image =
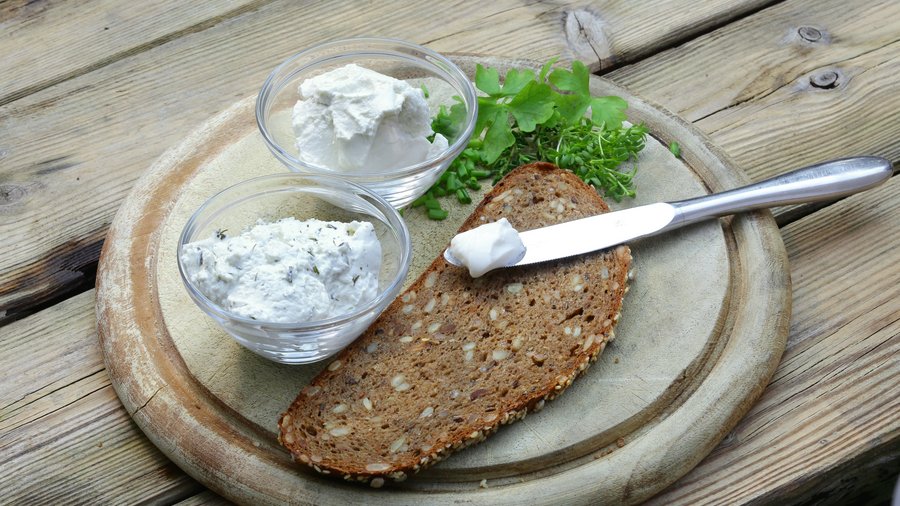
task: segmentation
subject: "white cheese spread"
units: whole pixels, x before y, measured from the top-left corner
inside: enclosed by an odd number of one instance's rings
[[[292,218],[285,218],[273,223],[260,222],[238,235],[229,236],[219,231],[212,237],[184,245],[181,261],[190,280],[206,297],[228,311],[250,319],[280,323],[317,321],[352,312],[377,297],[382,255],[380,243],[370,222],[327,222],[314,219],[303,221]]]
[[[500,220],[477,227],[456,235],[450,242],[449,253],[467,267],[472,278],[477,278],[494,269],[509,266],[522,259],[525,253],[525,247],[518,233],[510,224],[505,217]]]
[[[349,64],[303,81],[299,88],[302,98],[293,108],[292,120],[300,160],[334,170],[377,172],[409,166],[429,159],[448,149],[448,140],[438,133],[431,144],[426,138],[434,133],[431,128],[431,115],[422,89],[413,87],[408,83],[353,64]]]

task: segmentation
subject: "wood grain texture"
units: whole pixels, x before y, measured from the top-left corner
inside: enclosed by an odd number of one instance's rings
[[[581,57],[597,68],[600,60],[590,56],[602,45],[608,46],[613,61],[624,63],[763,5],[761,1],[716,0],[698,5],[681,1],[660,2],[651,10],[632,2],[599,2],[586,9],[578,2],[543,3],[512,0],[484,3],[459,1],[430,4],[428,16],[413,2],[290,2],[184,5],[172,12],[152,3],[125,14],[98,1],[89,5],[44,3],[42,8],[16,4],[6,11],[10,18],[34,19],[34,23],[73,18],[60,26],[65,33],[55,47],[73,47],[78,51],[61,50],[65,64],[51,65],[61,57],[26,52],[30,59],[45,60],[60,73],[27,71],[28,83],[13,84],[13,89],[33,88],[33,92],[0,107],[0,236],[13,238],[0,244],[0,323],[20,317],[36,306],[70,293],[92,275],[100,244],[115,211],[141,172],[159,155],[205,119],[257,90],[269,71],[290,54],[324,40],[365,34],[405,38],[443,52],[465,52],[545,60],[555,56]],[[106,12],[112,19],[138,17],[116,38],[109,38],[103,29]],[[20,37],[35,39],[44,33],[35,25]],[[82,34],[71,32],[82,23],[89,28]],[[202,22],[203,11],[220,13]],[[18,38],[9,44],[23,45]]]
[[[678,0],[653,2],[651,9],[645,4],[630,2],[595,2],[565,10],[563,19],[564,33],[568,49],[566,56],[576,58],[588,64],[591,71],[600,71],[632,62],[710,30],[755,12],[777,2],[770,0],[740,0],[688,3]]]
[[[900,262],[900,231],[895,218],[900,211],[900,178],[894,178],[882,187],[846,199],[782,229],[791,262],[794,291],[794,310],[788,347],[780,365],[763,396],[726,439],[701,465],[653,500],[653,504],[695,504],[773,502],[785,497],[823,497],[834,491],[848,496],[847,484],[871,479],[872,461],[896,470],[900,438],[900,321],[896,269]],[[830,483],[821,478],[828,476],[835,478]]]
[[[864,154],[883,156],[895,162],[900,161],[900,122],[895,119],[900,100],[900,32],[895,21],[900,17],[900,2],[880,1],[857,3],[849,14],[847,3],[840,0],[789,0],[640,62],[610,73],[607,77],[667,107],[691,121],[711,136],[753,180],[760,180],[794,168],[834,158]]]
[[[36,272],[24,273],[21,262],[46,263],[60,276],[80,275],[51,262],[58,257],[76,258],[75,264],[96,262],[96,252],[72,253],[82,245],[98,248],[113,213],[141,170],[164,149],[200,121],[240,95],[226,96],[198,93],[198,84],[188,85],[193,74],[200,84],[205,79],[220,91],[229,87],[209,78],[217,76],[200,59],[192,57],[193,50],[207,55],[216,51],[205,45],[207,32],[190,35],[193,45],[171,41],[147,51],[150,55],[132,54],[100,71],[99,67],[74,81],[52,86],[27,103],[32,109],[10,116],[11,107],[0,108],[0,236],[15,238],[4,247],[0,261],[0,287],[46,294],[48,278]],[[840,38],[831,40],[831,44],[849,45],[861,55],[876,48],[868,32],[881,29],[895,17],[867,12],[868,25],[854,22],[869,4],[856,2],[837,7],[834,2],[814,2],[810,0],[765,9],[742,22],[735,31],[719,30],[692,45],[679,46],[660,56],[666,60],[649,59],[659,70],[643,73],[640,91],[696,120],[703,116],[690,113],[692,107],[700,109],[707,103],[715,105],[715,111],[726,112],[730,105],[742,106],[733,97],[727,100],[716,99],[717,89],[764,85],[777,89],[779,73],[765,74],[766,68],[784,69],[782,78],[791,79],[803,73],[790,73],[792,66],[805,67],[805,60],[821,53],[823,45],[799,45],[796,51],[782,51],[778,44],[766,42],[764,26],[746,24],[757,17],[790,5],[795,21],[784,33],[795,33],[797,25],[815,20],[820,13],[830,13]],[[808,96],[829,98],[837,94],[847,110],[829,107],[829,115],[837,117],[836,123],[813,111],[782,109],[796,103],[814,108],[818,101],[791,100],[769,104],[773,111],[788,111],[807,117],[813,114],[815,123],[827,132],[820,139],[814,130],[799,126],[800,137],[791,137],[795,124],[782,125],[762,133],[774,137],[783,136],[790,141],[780,166],[771,166],[772,174],[819,158],[791,161],[791,154],[795,149],[808,158],[812,149],[821,149],[822,158],[862,153],[863,133],[877,137],[881,134],[870,123],[891,129],[897,125],[884,120],[892,118],[897,93],[892,73],[885,73],[885,66],[896,65],[896,56],[881,65],[872,65],[845,88],[806,92]],[[804,502],[819,496],[816,491],[831,492],[831,486],[853,487],[873,478],[860,476],[897,454],[897,449],[882,442],[893,433],[882,426],[879,432],[862,434],[868,441],[855,440],[853,444],[873,448],[848,461],[844,452],[826,453],[813,445],[821,459],[790,470],[796,485],[791,494],[781,481],[768,479],[756,484],[755,475],[767,476],[768,468],[765,459],[735,460],[750,467],[737,484],[765,502],[776,502],[785,497]],[[795,384],[797,391],[780,390],[777,397],[763,396],[769,413],[775,411],[779,402],[789,402],[793,394],[802,395],[811,402],[793,404],[790,409],[754,426],[751,442],[758,450],[790,438],[793,431],[826,411],[837,410],[862,428],[867,422],[856,398],[844,403],[840,390],[830,392],[830,397],[816,398],[829,385],[811,384],[812,392],[800,390],[804,384]],[[848,264],[833,252],[828,255],[829,265],[818,267],[816,255],[809,250],[803,275],[794,275],[795,292],[820,278],[825,283],[840,281],[850,300],[839,309],[865,315],[874,306],[869,297],[876,293],[863,284],[853,284],[849,272],[858,272],[856,263]],[[807,336],[837,335],[857,340],[858,328],[831,313],[818,315],[815,306],[823,300],[815,293],[813,301],[801,308],[802,299],[795,300],[795,315],[806,314],[809,320],[804,328]],[[703,488],[716,486],[716,479],[703,481],[703,477],[736,458],[734,444],[743,445],[751,432],[739,432],[741,427],[715,451],[716,462],[703,464],[680,484],[694,488],[685,497],[700,495]],[[238,81],[237,88],[249,86],[241,67],[248,66],[253,73],[263,66],[254,66],[253,55],[247,60],[232,50],[239,45],[247,51],[257,48],[251,44],[230,44],[227,37],[218,37],[222,55],[209,59]],[[841,360],[840,356],[821,361],[815,349],[789,350],[788,355],[805,367],[794,371],[783,370],[779,374],[791,379],[802,373],[808,379],[836,374],[831,361]],[[29,320],[35,328],[76,329],[91,309],[87,308],[71,313],[55,312],[55,308],[36,314]],[[128,496],[130,477],[143,475],[130,467],[146,461],[122,461],[124,477],[99,488]],[[243,18],[228,21],[232,37],[255,37],[264,43],[261,55],[273,41],[258,29],[244,35]],[[470,39],[470,43],[494,47],[478,38],[482,30],[492,30],[490,21],[485,28],[459,31],[450,41]],[[68,442],[112,427],[109,422],[99,428],[89,424],[65,428],[73,433]],[[879,209],[876,219],[891,223],[900,204],[891,196]],[[737,145],[727,146],[734,156],[753,164],[753,154],[770,155],[762,144],[756,151],[733,151],[748,142],[743,140]],[[829,241],[804,235],[787,242],[793,259],[793,250],[811,242],[820,245]],[[886,155],[898,145],[893,139],[880,139],[869,151]],[[175,473],[157,481],[158,498],[182,478]],[[848,142],[838,142],[834,134],[845,119],[853,128]],[[125,444],[152,447],[140,432],[132,429]],[[57,497],[52,489],[64,486],[64,479],[45,483],[44,497]],[[758,87],[750,97],[750,103],[765,104],[766,87]],[[876,243],[890,228],[881,227],[874,236],[857,237],[863,243]],[[0,290],[0,319],[9,305],[10,293]],[[703,11],[707,4],[681,2],[683,11]],[[30,344],[41,345],[50,333],[42,330],[31,337]],[[149,77],[152,85],[166,90],[155,96],[141,86]],[[831,433],[830,427],[817,426],[813,436],[826,439]],[[146,104],[141,109],[141,97],[163,98],[162,105]],[[11,143],[11,132],[26,127],[29,134]],[[0,10],[27,5],[24,1],[4,2]],[[66,4],[61,2],[28,2],[36,8]],[[201,95],[200,106],[189,106],[185,97]],[[816,227],[817,213],[804,220],[804,227]],[[853,245],[844,245],[842,253],[856,259]],[[71,281],[53,279],[51,287],[71,286]],[[840,348],[845,344],[833,338],[823,344]],[[737,126],[751,132],[759,132],[754,123]],[[683,109],[674,105],[681,96],[690,102]],[[345,24],[357,25],[357,17],[344,15]],[[752,173],[758,179],[766,168],[759,164]],[[645,25],[650,32],[669,29],[665,26]],[[640,31],[642,27],[623,24],[624,30]],[[127,114],[136,110],[137,121],[131,124]],[[32,211],[28,218],[22,218],[26,204]],[[91,502],[91,489],[85,488],[86,502]],[[840,62],[840,58],[825,58],[823,63]],[[103,142],[116,144],[115,148],[103,149]],[[83,160],[66,156],[72,153],[84,155]],[[754,37],[743,36],[752,25]],[[66,499],[82,497],[74,490]],[[864,111],[863,117],[853,117],[853,111]],[[894,91],[885,96],[878,86]],[[870,92],[876,99],[869,101],[863,92]],[[726,44],[720,40],[724,33],[730,34]],[[155,117],[150,111],[153,106],[161,111]],[[4,277],[16,266],[15,277]],[[691,26],[685,26],[685,37],[691,35]],[[65,459],[75,467],[85,463]],[[892,12],[890,3],[879,12]],[[702,58],[690,59],[692,53],[703,54]],[[91,200],[86,205],[68,200]],[[524,45],[523,51],[542,49]],[[868,84],[861,88],[854,85],[862,80]],[[116,108],[117,101],[124,101],[127,106]],[[667,98],[652,93],[658,88]],[[764,42],[766,50],[753,49]],[[463,13],[457,4],[450,10]],[[60,408],[56,401],[47,410]],[[679,63],[668,60],[678,54]],[[48,119],[59,113],[58,122]],[[728,121],[736,123],[739,117],[730,117]],[[886,243],[896,249],[896,240]],[[115,198],[103,196],[111,190]],[[63,101],[70,94],[75,101]],[[52,35],[52,26],[44,32]],[[199,67],[186,70],[185,65]],[[46,126],[56,130],[44,132]],[[52,462],[57,456],[41,462]],[[21,487],[32,487],[27,481]],[[67,119],[78,118],[77,124]],[[735,440],[740,433],[745,439]],[[635,9],[650,11],[644,6]],[[752,416],[761,416],[757,409]],[[807,446],[795,445],[805,451]]]
[[[199,494],[190,497],[176,503],[175,506],[226,506],[234,504],[211,491],[207,490]]]
[[[729,302],[716,321],[712,348],[694,371],[674,380],[680,392],[671,403],[641,412],[636,429],[624,429],[627,442],[610,452],[579,448],[563,463],[554,457],[529,463],[513,462],[491,475],[492,487],[483,491],[478,489],[479,475],[451,469],[441,475],[439,467],[386,493],[304,473],[292,464],[266,428],[250,422],[251,415],[214,396],[191,373],[167,323],[182,321],[188,313],[172,319],[161,308],[161,278],[170,274],[157,267],[167,218],[179,205],[188,183],[198,181],[203,170],[229,170],[217,157],[218,151],[232,145],[246,130],[252,103],[245,101],[210,121],[158,161],[140,181],[114,221],[105,246],[98,277],[98,318],[107,367],[124,405],[149,437],[184,469],[217,492],[238,502],[277,503],[290,499],[318,503],[414,504],[423,501],[446,503],[462,499],[492,503],[520,504],[525,498],[538,504],[587,504],[593,501],[635,502],[644,499],[695,465],[732,427],[762,391],[782,352],[789,316],[789,280],[780,238],[770,214],[758,213],[734,219],[725,232],[733,246],[728,255],[732,264]],[[680,170],[693,172],[706,187],[716,190],[742,184],[745,180],[713,146],[688,125],[607,82],[595,78],[591,84],[593,93],[622,95],[631,103],[632,120],[643,122],[665,142],[676,140],[689,151]],[[684,311],[684,322],[671,322],[673,329],[704,327]],[[565,430],[573,417],[566,416],[556,431]],[[475,60],[463,62],[464,69],[473,74]],[[274,396],[276,386],[258,389]],[[647,271],[643,283],[654,283]],[[605,477],[601,483],[591,478],[599,474]],[[504,69],[502,60],[491,60]]]
[[[87,2],[11,1],[0,6],[0,30],[4,35],[0,40],[0,52],[4,57],[0,62],[0,106],[50,86],[89,72],[189,33],[200,31],[244,12],[248,12],[262,2],[246,0],[188,3],[168,0],[149,2],[125,3],[112,0],[95,0]]]
[[[0,384],[0,466],[3,478],[3,502],[13,504],[167,502],[202,491],[200,485],[182,472],[145,438],[121,405],[105,371],[97,341],[93,291],[88,291],[33,316],[0,328],[0,367],[5,378]]]

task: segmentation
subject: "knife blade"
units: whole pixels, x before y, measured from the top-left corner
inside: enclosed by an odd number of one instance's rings
[[[881,184],[894,174],[891,161],[880,157],[860,156],[825,162],[796,170],[753,184],[720,193],[669,203],[656,203],[571,221],[519,233],[526,250],[519,262],[496,267],[513,267],[569,257],[603,249],[635,239],[656,234],[705,220],[741,212],[783,205],[834,199],[862,191]],[[450,263],[457,266],[464,265],[446,249],[443,257]]]
[[[607,248],[641,237],[659,232],[672,223],[677,214],[674,206],[667,203],[656,203],[614,212],[611,212],[541,228],[520,232],[519,236],[525,247],[525,256],[516,265],[525,265],[578,255]],[[571,239],[578,237],[577,242]]]

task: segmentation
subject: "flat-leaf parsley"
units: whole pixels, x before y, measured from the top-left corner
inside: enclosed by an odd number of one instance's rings
[[[637,166],[626,172],[618,170],[622,163],[635,160],[644,146],[647,130],[643,125],[625,126],[627,102],[616,96],[592,97],[589,86],[590,73],[582,62],[574,61],[571,69],[554,68],[555,58],[543,66],[538,74],[529,69],[510,69],[501,83],[498,70],[477,65],[474,84],[484,95],[478,98],[479,111],[472,137],[468,145],[430,189],[413,203],[412,207],[423,206],[431,219],[445,219],[448,214],[437,198],[454,195],[460,203],[471,203],[467,189],[480,189],[480,180],[491,178],[495,182],[517,166],[539,160],[549,161],[576,174],[603,194],[618,200],[635,195],[633,180]],[[442,106],[432,122],[432,130],[449,138],[455,137],[466,114],[465,105],[455,96],[457,102],[449,107]]]

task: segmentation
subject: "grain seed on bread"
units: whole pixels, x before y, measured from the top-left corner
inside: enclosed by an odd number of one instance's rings
[[[608,250],[552,262],[495,271],[477,279],[439,257],[385,312],[306,387],[279,420],[280,440],[296,460],[320,472],[381,487],[387,479],[399,481],[462,448],[481,441],[500,427],[544,407],[545,402],[558,396],[591,364],[611,339],[627,286],[631,255],[627,245]],[[517,230],[526,230],[598,214],[609,210],[595,190],[570,173],[544,162],[518,167],[495,186],[459,230],[463,231],[505,216]]]

